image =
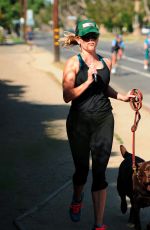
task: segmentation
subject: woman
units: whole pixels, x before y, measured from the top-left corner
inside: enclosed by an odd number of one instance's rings
[[[123,101],[129,101],[130,93],[123,95],[117,92],[109,86],[111,66],[111,61],[108,59],[103,57],[96,53],[96,47],[98,43],[99,34],[99,30],[95,22],[88,20],[84,20],[77,23],[75,34],[71,34],[62,39],[64,46],[79,45],[81,52],[78,54],[68,59],[64,67],[63,80],[63,97],[65,102],[67,103],[71,101],[71,106],[66,125],[69,142],[75,167],[75,171],[73,177],[73,195],[69,213],[72,221],[76,222],[80,221],[81,210],[83,198],[83,189],[87,179],[89,168],[89,158],[91,153],[92,161],[92,172],[93,180],[91,189],[95,219],[93,230],[105,230],[106,226],[103,224],[103,220],[106,197],[106,189],[108,184],[105,178],[105,172],[111,152],[114,128],[114,121],[111,104],[108,97]]]

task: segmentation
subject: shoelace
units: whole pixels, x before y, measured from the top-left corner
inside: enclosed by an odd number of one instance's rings
[[[78,203],[76,204],[72,204],[70,207],[73,213],[75,214],[79,213],[81,208],[82,208],[82,203]]]

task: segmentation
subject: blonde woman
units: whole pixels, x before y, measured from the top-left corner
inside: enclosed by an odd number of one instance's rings
[[[71,102],[71,105],[66,124],[68,137],[74,163],[75,169],[73,176],[73,194],[71,204],[69,210],[71,220],[75,222],[80,221],[81,212],[84,193],[83,191],[85,183],[86,183],[89,170],[89,157],[92,157],[92,179],[91,191],[95,218],[92,230],[105,230],[106,226],[103,222],[104,213],[106,198],[106,191],[108,184],[106,180],[105,173],[111,152],[114,130],[114,119],[112,111],[112,107],[110,102],[109,97],[119,100],[127,102],[129,101],[130,93],[129,91],[126,96],[119,93],[109,86],[111,67],[111,60],[103,57],[95,51],[98,43],[100,32],[99,34],[99,29],[94,21],[86,19],[77,23],[75,34],[71,34],[61,39],[65,47],[68,47],[76,45],[80,45],[80,54],[70,57],[66,62],[63,74],[63,98],[66,103]]]

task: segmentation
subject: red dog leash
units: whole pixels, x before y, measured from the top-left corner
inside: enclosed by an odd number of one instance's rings
[[[132,163],[133,173],[136,174],[135,156],[135,132],[137,128],[139,121],[141,118],[141,114],[140,116],[139,110],[141,109],[142,105],[143,96],[140,90],[138,89],[132,89],[131,93],[130,94],[135,96],[136,97],[131,97],[130,100],[130,104],[131,108],[135,111],[135,115],[134,122],[133,126],[131,128],[132,134],[133,132],[132,139]]]

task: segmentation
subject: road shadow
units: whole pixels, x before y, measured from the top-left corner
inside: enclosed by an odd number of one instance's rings
[[[50,193],[57,189],[59,184],[63,184],[66,180],[70,179],[70,175],[72,174],[72,161],[67,140],[65,134],[65,121],[68,111],[69,106],[59,105],[47,105],[30,103],[22,101],[22,95],[25,91],[25,87],[19,85],[15,85],[10,81],[0,81],[0,105],[1,109],[0,116],[0,145],[1,151],[0,172],[0,196],[1,210],[0,215],[1,229],[5,230],[5,229],[9,230],[14,229],[12,225],[13,219],[22,214],[36,203],[45,198]]]

